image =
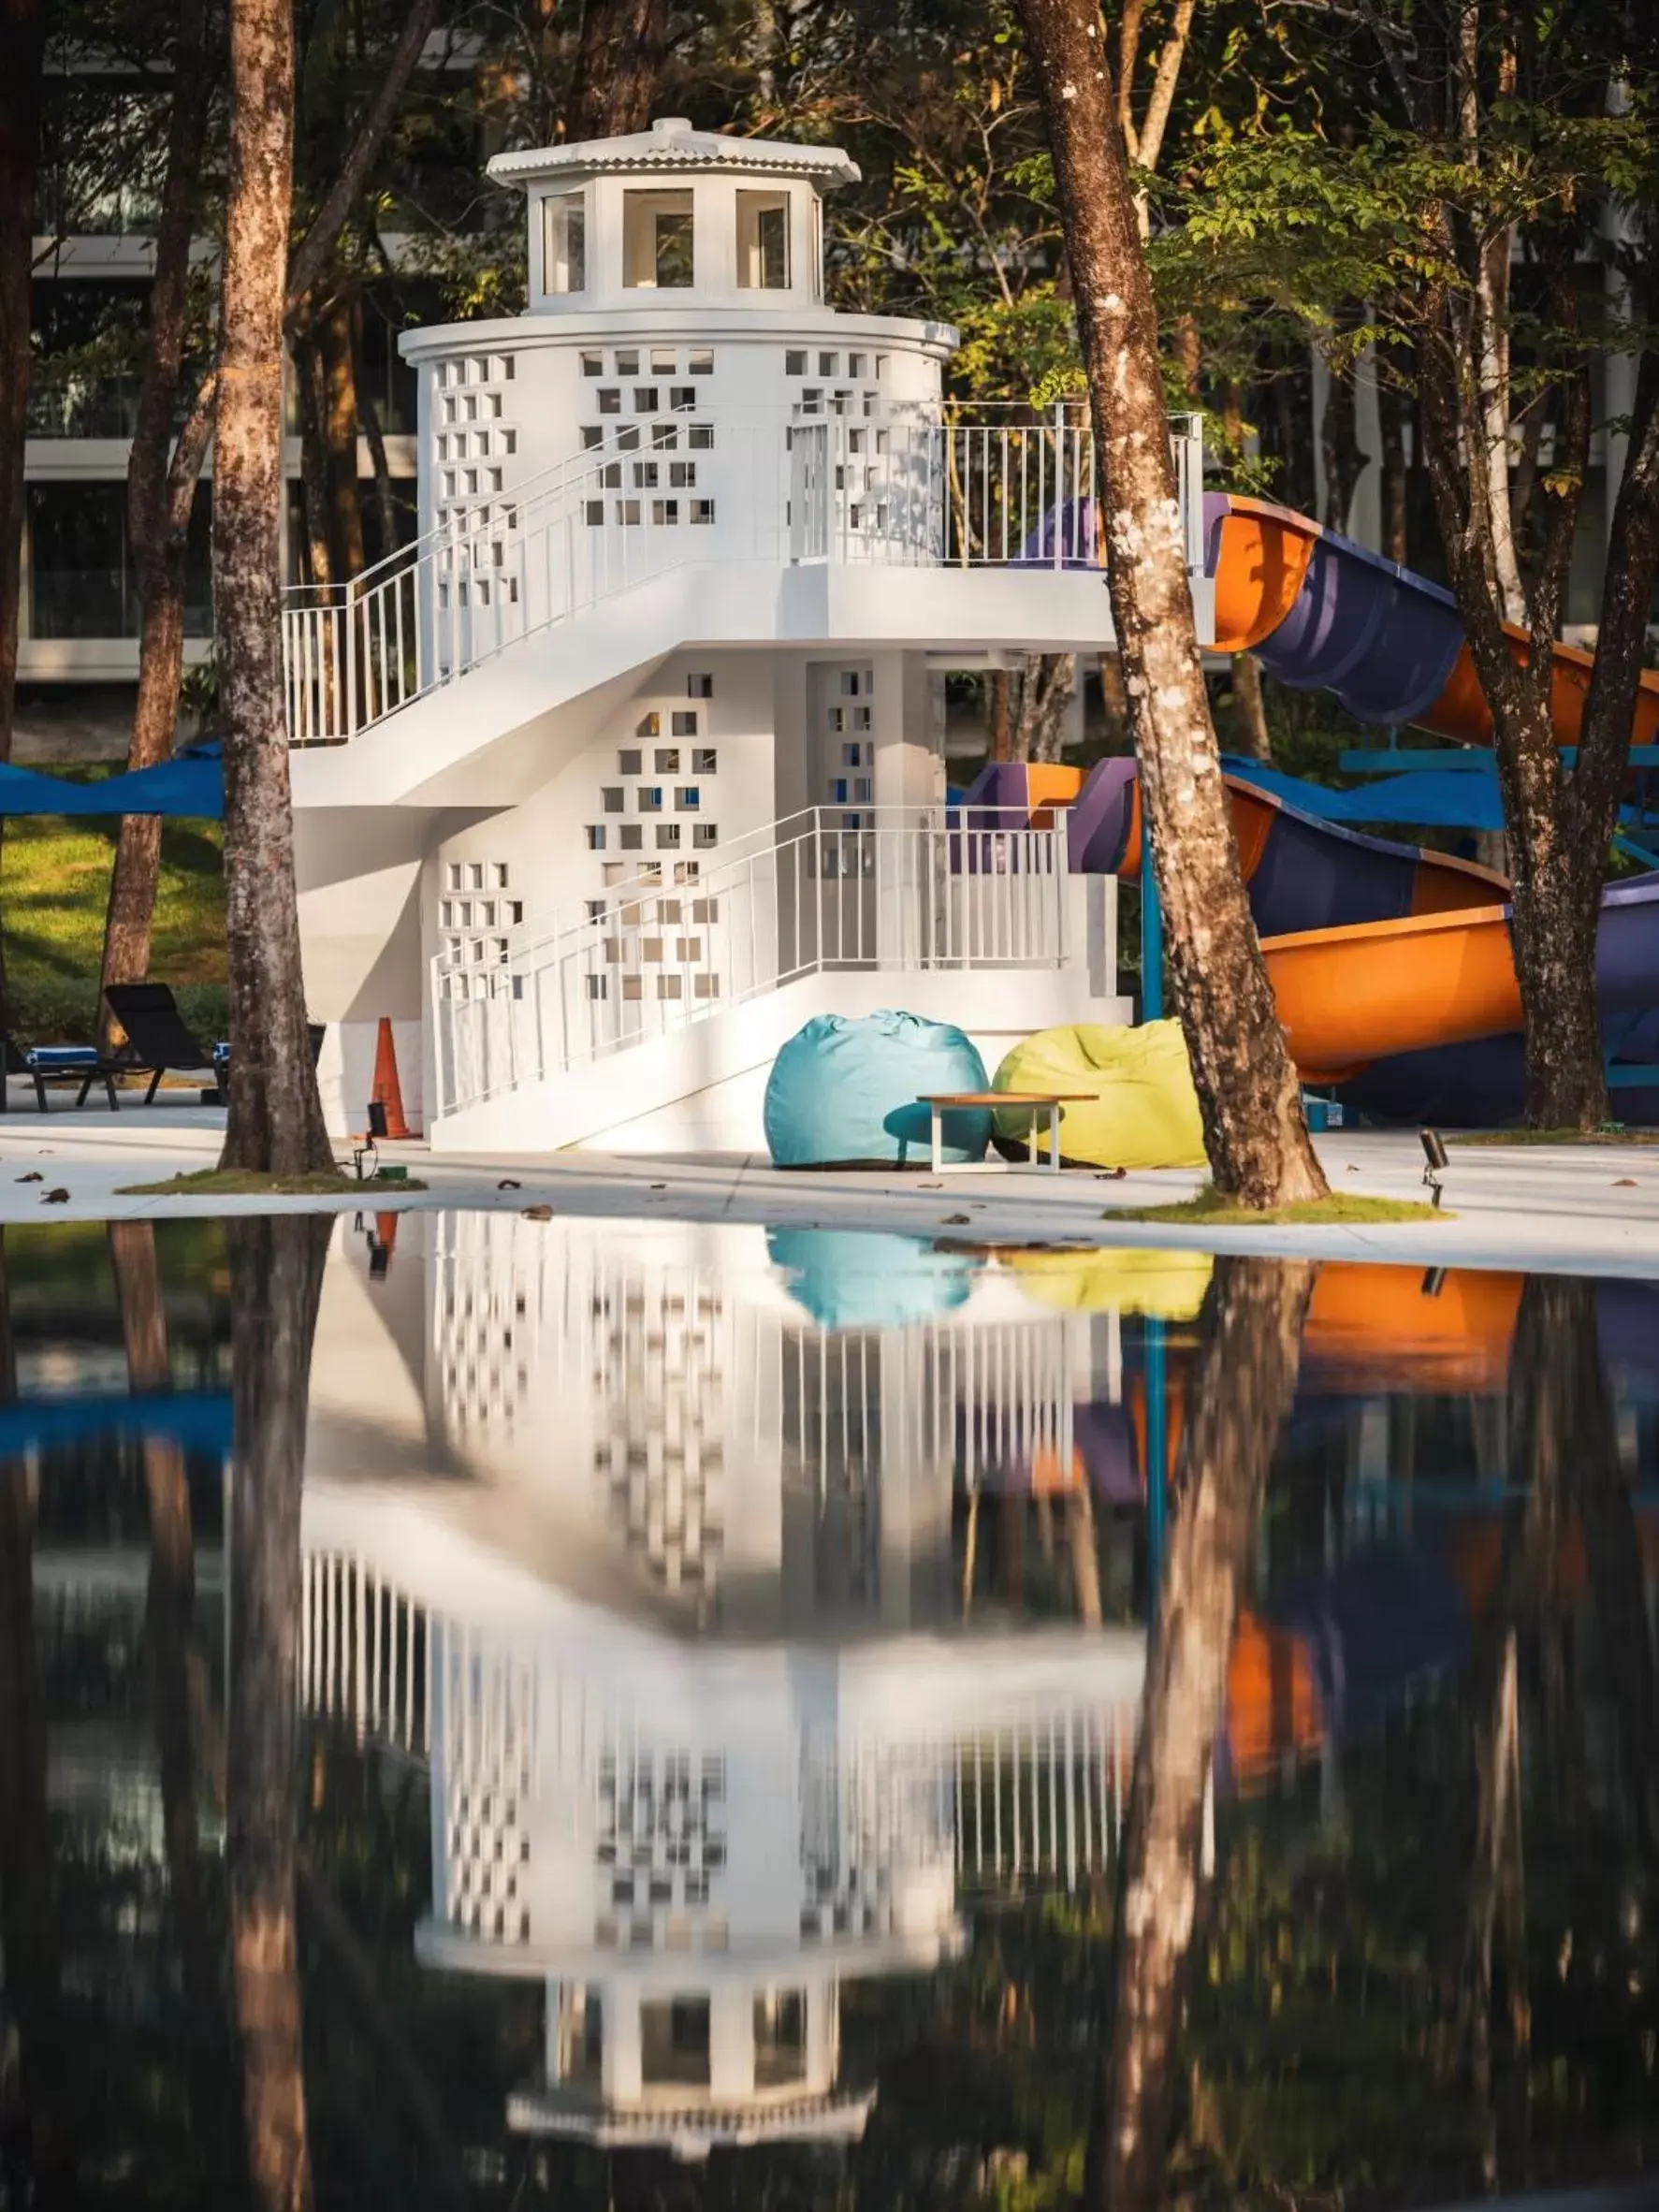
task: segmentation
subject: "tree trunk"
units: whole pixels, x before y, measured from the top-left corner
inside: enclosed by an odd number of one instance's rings
[[[1359,444],[1357,415],[1357,379],[1353,362],[1331,366],[1325,401],[1321,414],[1319,435],[1324,484],[1321,522],[1341,535],[1348,533],[1353,500],[1361,478],[1369,464]],[[1361,310],[1347,302],[1337,311],[1336,327],[1339,331],[1353,331],[1361,321]]]
[[[332,1168],[309,1041],[299,945],[280,629],[280,551],[283,502],[283,328],[292,154],[293,29],[289,0],[231,0],[230,175],[222,281],[222,368],[215,458],[214,566],[224,706],[225,831],[231,1053],[225,1166],[295,1175]]]
[[[311,1354],[330,1223],[317,1216],[244,1218],[229,1223],[235,1441],[231,1492],[226,1858],[250,2177],[256,2212],[306,2212],[312,2201],[296,1934],[296,1849],[293,1794],[298,1743],[297,1692],[301,1579],[300,1510]]]
[[[399,543],[397,511],[378,401],[371,396],[366,396],[359,357],[358,396],[365,399],[361,419],[370,452],[374,488],[374,502],[378,541],[376,561],[385,562],[397,551]]]
[[[0,0],[0,764],[11,761],[22,595],[22,536],[26,505],[25,468],[32,325],[32,286],[46,19],[41,0]],[[0,933],[0,1027],[9,1026],[3,937]]]
[[[1608,1118],[1608,1103],[1594,983],[1594,960],[1602,884],[1628,737],[1603,722],[1597,747],[1580,743],[1578,766],[1569,777],[1563,769],[1551,715],[1550,662],[1572,547],[1589,428],[1588,371],[1582,360],[1565,376],[1546,550],[1532,594],[1531,640],[1525,665],[1517,662],[1507,635],[1494,564],[1485,471],[1465,465],[1476,391],[1476,366],[1449,302],[1432,302],[1419,353],[1424,453],[1452,588],[1464,623],[1473,662],[1492,718],[1494,751],[1512,873],[1511,937],[1526,1035],[1526,1118],[1531,1127],[1594,1129]]]
[[[669,0],[585,0],[574,71],[567,135],[575,142],[643,131],[650,122],[650,109],[669,47]]]
[[[1232,656],[1231,668],[1237,737],[1241,753],[1268,764],[1273,758],[1271,733],[1267,720],[1261,673],[1254,655],[1242,651]]]
[[[319,331],[325,407],[324,429],[327,458],[331,543],[338,575],[343,580],[359,576],[367,564],[358,479],[359,429],[353,339],[354,310],[351,299],[337,295],[324,317]]]
[[[1067,714],[1075,691],[1076,656],[1065,654],[1029,654],[1021,656],[1021,667],[1010,676],[1011,734],[1008,758],[1051,764],[1059,758]]]
[[[308,582],[316,587],[336,581],[337,573],[330,525],[333,518],[327,439],[325,383],[320,338],[308,311],[293,319],[291,352],[299,429],[302,506],[306,533]]]
[[[1088,2155],[1085,2200],[1114,2212],[1140,2212],[1162,2202],[1166,2151],[1177,2080],[1176,2044],[1186,1964],[1197,1919],[1204,1803],[1212,1781],[1215,1742],[1225,1719],[1228,1663],[1250,1544],[1269,1466],[1295,1394],[1303,1319],[1317,1270],[1310,1264],[1233,1257],[1216,1260],[1203,1346],[1196,1368],[1147,1675],[1124,1852],[1112,2047]]]
[[[140,606],[138,680],[127,756],[129,772],[165,761],[173,749],[183,655],[185,558],[190,507],[199,467],[192,469],[182,527],[176,527],[169,466],[184,356],[191,242],[198,212],[197,192],[211,91],[206,0],[184,0],[173,53],[173,91],[166,172],[147,323],[148,349],[138,401],[127,478],[127,525]],[[160,854],[160,817],[123,817],[107,910],[100,986],[139,980],[147,973]],[[107,1051],[123,1041],[124,1034],[100,1000],[100,1036]]]
[[[987,677],[986,702],[988,759],[994,763],[1007,762],[1013,759],[1011,697],[1013,677],[1010,670],[1003,668],[991,671]]]
[[[1099,668],[1108,749],[1114,751],[1126,749],[1131,742],[1129,728],[1128,705],[1121,659],[1115,651],[1099,653]]]
[[[1108,522],[1108,581],[1136,739],[1142,797],[1167,931],[1168,963],[1203,1118],[1207,1152],[1217,1188],[1253,1209],[1322,1197],[1327,1186],[1311,1144],[1248,907],[1203,679],[1166,415],[1149,275],[1123,163],[1099,10],[1093,0],[1018,0],[1038,80],[1053,154]]]
[[[1381,454],[1382,552],[1402,566],[1409,564],[1408,500],[1409,485],[1405,433],[1409,412],[1409,399],[1390,382],[1381,381],[1378,387]]]

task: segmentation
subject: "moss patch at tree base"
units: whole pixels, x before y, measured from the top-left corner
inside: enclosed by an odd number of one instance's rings
[[[1652,1147],[1659,1144],[1659,1130],[1631,1128],[1612,1122],[1588,1132],[1571,1128],[1549,1129],[1518,1128],[1452,1134],[1442,1132],[1448,1148],[1563,1145],[1613,1147]]]
[[[1190,1199],[1153,1207],[1107,1209],[1101,1217],[1108,1221],[1252,1227],[1286,1225],[1363,1225],[1392,1222],[1437,1221],[1454,1217],[1425,1203],[1337,1192],[1321,1199],[1262,1211],[1246,1208],[1219,1195],[1210,1183]]]
[[[359,1195],[391,1196],[406,1192],[422,1192],[429,1186],[414,1178],[376,1176],[361,1181],[347,1172],[316,1172],[299,1176],[283,1176],[262,1171],[213,1169],[182,1173],[162,1181],[118,1188],[116,1195],[168,1196],[328,1196]]]

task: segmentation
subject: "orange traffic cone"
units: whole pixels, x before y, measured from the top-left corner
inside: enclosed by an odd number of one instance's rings
[[[388,1139],[399,1141],[410,1139],[414,1134],[404,1118],[391,1019],[382,1016],[378,1026],[377,1046],[371,1101],[384,1106],[386,1114],[386,1133]]]

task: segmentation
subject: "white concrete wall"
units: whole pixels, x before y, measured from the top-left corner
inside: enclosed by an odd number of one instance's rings
[[[973,1039],[991,1073],[1011,1045],[1041,1027],[1084,1022],[1116,1025],[1129,1019],[1129,1002],[1103,990],[1097,995],[1086,968],[816,973],[614,1055],[443,1118],[430,1132],[435,1150],[452,1155],[534,1154],[578,1143],[627,1152],[701,1150],[764,1152],[762,1104],[772,1062],[783,1042],[814,1015],[834,1012],[855,1018],[888,1007],[957,1024]]]

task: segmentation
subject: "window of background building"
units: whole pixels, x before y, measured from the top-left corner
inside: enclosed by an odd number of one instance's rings
[[[140,614],[137,577],[126,542],[124,482],[46,481],[28,486],[28,626],[32,637],[66,639],[135,637],[138,634]],[[185,587],[185,635],[199,638],[211,633],[211,487],[197,487],[187,539]]]
[[[624,284],[631,288],[690,288],[693,283],[693,200],[690,189],[625,191],[623,232]]]
[[[552,296],[580,293],[586,289],[586,237],[584,195],[579,191],[546,196],[543,202],[543,294]]]
[[[736,196],[737,252],[738,284],[743,288],[783,289],[790,285],[789,253],[789,201],[786,193],[738,190]]]

